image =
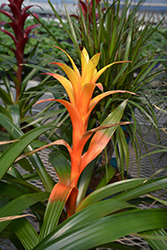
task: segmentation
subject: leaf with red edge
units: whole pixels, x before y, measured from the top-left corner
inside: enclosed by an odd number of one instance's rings
[[[102,125],[93,129],[90,130],[86,132],[81,136],[80,140],[84,139],[88,137],[88,138],[94,133],[98,131],[99,131],[110,128],[115,126],[126,125],[131,123],[129,122],[120,122],[118,123],[106,125]]]
[[[91,140],[88,150],[82,157],[80,167],[80,171],[84,171],[82,170],[94,159],[99,155],[106,146],[116,129],[116,126],[103,130],[97,131]],[[127,103],[127,100],[124,101],[124,102],[119,105],[116,109],[112,111],[110,115],[103,121],[102,125],[107,125],[119,123],[121,119],[125,108]]]
[[[70,187],[65,185],[61,183],[57,183],[52,190],[49,198],[45,214],[44,219],[44,220],[40,233],[39,237],[39,241],[40,241],[44,238],[57,227],[58,222],[60,218],[60,216],[67,201],[70,195],[70,199],[71,203],[69,205],[70,211],[72,208],[73,207],[75,207],[76,201],[76,197],[78,192],[77,188]]]
[[[72,15],[69,16],[72,17],[73,17],[77,19],[78,21],[79,19],[80,18],[76,15],[72,14]]]
[[[45,102],[54,101],[58,101],[55,99],[52,98],[48,99],[43,99],[35,103],[33,106],[35,106],[41,103]]]
[[[16,159],[16,162],[24,158],[42,150],[52,146],[55,145],[62,145],[66,147],[70,155],[71,161],[71,175],[69,179],[68,176],[70,175],[70,171],[67,165],[66,168],[66,176],[63,176],[63,170],[58,166],[54,166],[58,177],[60,182],[66,185],[70,185],[71,181],[78,175],[79,171],[79,166],[72,149],[68,143],[66,141],[62,140],[58,140],[53,142],[36,149],[28,153],[26,153],[20,156]]]
[[[70,185],[70,181],[71,167],[68,161],[63,154],[59,151],[53,151],[49,156],[49,161],[55,169],[56,172],[58,177],[59,177],[59,181],[65,185],[68,186]]]
[[[72,150],[68,143],[65,141],[60,139],[60,140],[55,141],[45,145],[39,148],[33,150],[27,153],[23,154],[16,159],[16,162],[22,159],[35,153],[45,149],[52,146],[57,145],[62,145],[66,147],[68,150],[70,155],[71,153],[72,155]]]

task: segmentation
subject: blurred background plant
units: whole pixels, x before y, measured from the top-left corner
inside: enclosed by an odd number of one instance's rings
[[[51,60],[51,54],[53,54],[53,44],[58,43],[61,47],[65,46],[69,50],[73,51],[73,46],[69,41],[68,36],[65,32],[64,36],[62,30],[58,24],[53,21],[48,22],[42,21],[40,22],[47,24],[47,30],[51,30],[54,34],[49,39],[49,35],[43,27],[40,27],[39,22],[37,23],[34,18],[30,17],[31,14],[36,17],[37,21],[39,19],[36,13],[29,13],[31,6],[29,6],[22,8],[23,1],[9,1],[9,5],[3,4],[1,5],[0,14],[0,24],[1,28],[0,49],[1,53],[0,60],[1,64],[0,68],[1,78],[0,97],[5,107],[10,110],[11,118],[19,127],[21,122],[26,119],[26,115],[30,114],[33,105],[45,92],[49,92],[49,86],[53,86],[52,81],[48,81],[49,77],[41,76],[41,72],[53,67],[47,66]],[[29,84],[31,79],[36,79],[37,81],[35,85]],[[61,53],[57,53],[56,57],[61,61]],[[6,7],[7,5],[10,10],[10,12]],[[57,41],[56,37],[60,37]],[[42,78],[43,81],[39,83]]]
[[[167,53],[166,51],[167,31],[166,27],[159,27],[155,33],[153,33],[153,34],[148,41],[144,50],[143,51],[144,55],[150,54],[154,52],[152,51],[156,51],[156,53],[161,55],[163,59],[161,63],[162,67],[162,71],[161,74],[157,75],[154,80],[156,80],[151,84],[150,85],[150,91],[154,97],[154,103],[159,107],[165,110],[167,109],[167,99],[165,94],[167,90]],[[156,66],[160,66],[160,62],[159,64]]]
[[[68,61],[67,57],[63,55],[64,54],[57,50],[54,50],[54,45],[58,45],[54,39],[49,34],[45,28],[40,25],[38,25],[35,29],[35,30],[30,33],[29,37],[32,38],[27,41],[24,51],[24,54],[28,56],[31,51],[36,45],[38,41],[38,45],[37,50],[38,55],[36,59],[39,64],[40,60],[40,57],[44,58],[44,53],[48,54],[48,59],[47,63],[48,63],[55,58],[58,58],[58,60]],[[38,19],[48,28],[55,38],[58,38],[58,41],[61,42],[62,47],[66,48],[66,51],[73,55],[74,54],[74,50],[73,45],[70,41],[69,36],[66,32],[62,32],[64,31],[63,27],[60,26],[59,22],[50,18],[43,18],[39,17]],[[13,56],[13,52],[7,48],[13,45],[12,39],[8,39],[10,38],[1,32],[0,42],[1,40],[0,47],[0,51],[1,55],[7,54]],[[39,24],[40,23],[36,20],[30,15],[27,19],[24,25],[25,29],[30,26],[35,24]],[[1,13],[0,14],[0,20],[7,22],[11,21],[8,17]],[[12,28],[8,27],[8,31],[12,32]],[[46,55],[45,56],[45,60],[47,60]],[[9,46],[8,47],[3,46],[5,45]],[[32,58],[31,59],[33,62]]]
[[[10,9],[11,13],[2,9],[7,5],[2,3],[1,7],[0,12],[9,18],[10,22],[1,21],[0,23],[1,27],[0,31],[4,33],[10,37],[13,41],[14,45],[10,46],[4,44],[8,49],[13,52],[14,56],[12,58],[7,55],[3,57],[1,55],[1,62],[3,61],[11,66],[12,70],[7,68],[3,68],[7,64],[2,64],[1,67],[3,70],[1,70],[2,74],[2,78],[7,90],[7,94],[1,87],[1,97],[5,105],[10,105],[10,109],[15,113],[15,122],[17,120],[21,117],[22,119],[25,114],[24,109],[22,110],[23,103],[19,102],[20,98],[26,87],[27,82],[23,81],[23,64],[27,59],[24,58],[24,50],[27,43],[29,39],[29,33],[39,25],[35,24],[28,26],[25,30],[24,24],[29,14],[27,11],[31,6],[22,9],[22,5],[23,1],[13,1],[9,0],[8,6]],[[9,79],[13,81],[14,85],[15,93],[13,94],[11,85]],[[10,26],[14,33],[12,33],[4,28]],[[7,75],[6,72],[4,72],[7,71]]]

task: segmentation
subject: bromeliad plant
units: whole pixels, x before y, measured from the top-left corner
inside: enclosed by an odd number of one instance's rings
[[[84,1],[80,0],[79,1],[78,7],[82,13],[83,16],[85,20],[85,23],[87,19],[89,24],[89,25],[93,25],[94,20],[95,21],[98,23],[99,18],[99,14],[97,10],[95,17],[94,14],[91,12],[95,12],[94,11],[101,1],[102,0],[96,0],[95,2],[92,0],[90,2],[88,1],[82,2]],[[78,21],[81,17],[78,15],[70,15],[78,19]],[[101,10],[104,11],[104,9]]]
[[[123,244],[112,242],[123,236],[133,233],[140,232],[144,232],[143,236],[154,249],[165,249],[166,245],[166,233],[159,228],[167,228],[167,209],[151,209],[141,210],[135,206],[136,202],[135,198],[142,195],[155,191],[167,188],[167,178],[163,177],[152,180],[140,179],[130,179],[107,185],[93,192],[85,198],[81,193],[91,175],[92,161],[104,148],[119,124],[126,106],[127,100],[117,106],[108,116],[99,127],[87,131],[88,121],[91,112],[97,103],[103,98],[119,91],[110,91],[102,93],[92,98],[96,86],[102,90],[102,85],[96,82],[101,74],[108,68],[115,63],[111,63],[97,72],[96,68],[101,54],[97,54],[90,59],[86,49],[83,49],[81,56],[81,75],[75,64],[71,57],[67,55],[72,63],[73,69],[66,65],[61,63],[55,63],[65,71],[69,79],[54,73],[48,73],[60,81],[67,92],[70,101],[58,99],[57,101],[65,106],[69,113],[72,123],[72,147],[66,141],[61,139],[36,150],[37,151],[49,146],[64,146],[68,149],[71,164],[69,164],[69,158],[64,157],[65,153],[53,148],[53,155],[52,162],[60,181],[54,185],[49,174],[40,163],[39,158],[32,149],[29,144],[37,137],[41,134],[51,130],[53,126],[45,126],[37,128],[29,132],[25,135],[4,115],[0,113],[0,122],[15,139],[19,139],[12,144],[0,157],[0,216],[0,236],[5,238],[7,234],[17,249],[22,249],[22,245],[27,250],[55,250],[71,250],[75,249],[80,250],[86,250],[101,246],[119,249],[128,249]],[[20,166],[25,167],[29,162],[22,156],[18,158],[23,149],[37,172],[24,175],[21,175],[13,164],[16,161]],[[38,235],[27,219],[17,216],[29,207],[37,218],[40,226]],[[41,179],[46,191],[42,191],[29,182],[35,178]],[[143,198],[137,200],[138,203],[147,202],[152,202],[157,199],[153,197],[147,199]],[[162,236],[158,241],[152,240],[158,236]],[[165,201],[159,199],[157,201],[166,205]],[[119,93],[126,94],[123,90]],[[42,201],[48,201],[47,205]],[[30,154],[26,153],[30,150]],[[129,92],[128,95],[133,94]]]
[[[92,96],[96,86],[103,92],[103,87],[101,83],[96,83],[98,79],[106,69],[117,63],[125,63],[123,62],[114,62],[97,71],[96,67],[97,67],[100,57],[100,53],[96,54],[90,60],[88,53],[84,47],[81,53],[81,75],[72,58],[64,51],[72,64],[73,69],[62,63],[53,63],[60,67],[68,75],[68,79],[61,75],[53,73],[47,73],[55,78],[63,85],[69,97],[69,101],[57,99],[59,100],[51,99],[46,101],[57,101],[65,106],[70,116],[72,124],[72,147],[65,140],[59,140],[54,144],[66,146],[70,155],[71,161],[71,167],[66,174],[59,169],[59,166],[55,166],[60,182],[56,184],[51,193],[46,214],[46,218],[50,214],[50,210],[54,203],[57,203],[58,200],[62,200],[62,209],[66,203],[67,215],[70,216],[75,213],[76,205],[76,201],[78,193],[77,184],[78,186],[78,181],[85,167],[97,157],[106,146],[120,121],[124,111],[127,101],[124,102],[115,109],[103,122],[100,126],[91,130],[87,131],[89,117],[92,111],[99,101],[109,95],[117,93],[119,91],[110,91],[100,94],[93,98]],[[87,152],[84,152],[85,146],[88,141],[93,134],[94,134],[90,142]],[[64,198],[64,202],[62,199],[62,191]],[[46,223],[48,223],[49,219],[45,219]],[[122,89],[121,93],[126,93]],[[47,100],[41,100],[40,103]]]
[[[32,5],[22,8],[23,0],[9,0],[8,6],[11,12],[11,13],[3,8],[7,5],[3,3],[0,8],[0,12],[9,18],[10,22],[0,21],[0,31],[4,33],[10,37],[14,41],[14,46],[6,46],[2,40],[2,45],[7,47],[14,54],[14,58],[9,55],[0,55],[1,65],[1,70],[0,68],[2,84],[6,88],[0,87],[0,96],[6,108],[12,109],[11,115],[17,117],[17,122],[19,123],[20,118],[23,119],[28,110],[30,110],[33,105],[38,99],[42,94],[38,93],[34,96],[33,92],[42,90],[42,85],[29,89],[30,94],[26,90],[28,83],[37,73],[40,69],[35,68],[31,70],[25,70],[25,66],[23,64],[35,55],[37,47],[37,44],[28,56],[27,54],[25,59],[25,49],[26,45],[30,38],[30,32],[36,28],[40,24],[35,24],[31,25],[26,28],[24,27],[27,19],[30,15],[29,10],[32,6]],[[8,31],[7,27],[10,27],[12,31]],[[34,13],[33,15],[37,18],[38,16]]]
[[[24,0],[9,0],[10,4],[8,4],[8,6],[11,10],[12,14],[2,9],[7,5],[2,3],[1,7],[0,12],[4,14],[10,18],[12,22],[8,22],[8,25],[13,29],[14,35],[8,31],[4,29],[0,29],[0,31],[5,33],[10,37],[11,37],[15,45],[15,49],[11,48],[16,58],[17,62],[17,67],[15,70],[16,78],[13,78],[16,90],[16,103],[18,103],[18,101],[20,94],[20,90],[22,79],[22,75],[24,59],[24,51],[27,41],[28,43],[29,37],[30,39],[29,34],[32,30],[38,26],[38,24],[30,25],[32,26],[28,27],[24,30],[24,25],[26,20],[30,14],[26,11],[33,6],[28,6],[22,9],[21,8],[23,1]],[[7,24],[1,20],[0,24],[1,26]]]

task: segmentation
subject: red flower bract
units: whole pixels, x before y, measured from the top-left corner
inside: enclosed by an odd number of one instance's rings
[[[8,12],[3,9],[6,5],[7,4],[2,4],[0,8],[0,12],[2,13],[11,19],[11,20],[12,21],[7,23],[13,30],[14,34],[13,34],[8,31],[4,29],[0,28],[0,31],[4,32],[6,34],[11,37],[14,42],[15,46],[15,50],[14,48],[11,49],[13,52],[16,58],[17,62],[17,69],[15,69],[16,79],[14,79],[14,81],[16,89],[16,104],[17,102],[20,94],[20,90],[22,79],[22,72],[23,68],[22,64],[24,63],[24,51],[26,44],[28,41],[30,37],[28,37],[29,33],[35,28],[39,25],[32,25],[28,27],[24,30],[24,25],[27,18],[27,17],[31,14],[27,12],[28,9],[32,7],[32,5],[25,7],[21,9],[22,4],[24,0],[9,0],[10,4],[8,4],[9,9],[10,7],[11,13]],[[2,21],[1,23],[0,21],[0,27],[5,26],[6,22]],[[35,13],[32,14],[38,17]]]

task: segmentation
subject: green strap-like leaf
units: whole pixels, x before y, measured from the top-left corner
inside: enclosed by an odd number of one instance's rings
[[[45,213],[44,220],[39,237],[39,241],[41,241],[43,239],[51,232],[56,228],[61,214],[67,200],[72,190],[72,188],[63,184],[59,183],[57,183],[54,187],[49,198],[49,199]]]
[[[157,230],[149,231],[148,231],[141,234],[140,236],[144,238],[154,250],[158,250],[165,249],[163,250],[167,249],[167,234],[164,230],[160,229]]]
[[[23,194],[25,193],[36,192],[40,192],[41,190],[35,186],[28,182],[22,178],[18,178],[7,173],[6,173],[3,178],[3,180],[8,181],[6,182],[10,183],[10,184],[12,188],[11,182],[14,185],[18,186],[16,187],[21,186],[21,190],[19,191]],[[5,192],[7,191],[5,190],[4,190]],[[19,184],[21,185],[18,185]],[[16,189],[17,191],[17,188]]]
[[[22,244],[24,246],[25,250],[32,250],[36,245],[38,241],[38,236],[35,230],[28,220],[26,218],[22,218],[18,220],[14,220],[10,225],[10,227],[12,230],[16,235]]]
[[[12,117],[6,108],[4,108],[1,104],[0,106],[0,113],[4,114],[4,115],[10,119],[12,122]]]
[[[8,169],[10,166],[24,149],[37,137],[41,134],[50,129],[52,128],[50,127],[41,127],[29,132],[25,135],[23,135],[20,139],[20,140],[15,143],[11,144],[1,156],[0,161],[1,168],[0,171],[0,178],[2,178],[4,174]]]
[[[7,107],[9,111],[9,113],[10,113],[13,120],[13,123],[19,127],[20,127],[20,112],[19,105],[17,104],[13,105],[8,105]]]
[[[10,202],[4,206],[0,209],[0,216],[3,217],[18,215],[20,214],[26,209],[30,206],[40,201],[46,200],[48,197],[48,193],[44,192],[39,192],[41,193],[29,194],[23,195]],[[11,221],[0,222],[0,231],[2,231],[10,222]]]
[[[80,204],[81,202],[85,197],[87,192],[90,181],[92,177],[93,172],[95,168],[97,161],[97,159],[95,159],[90,163],[88,164],[82,173],[79,180],[78,187],[78,192],[76,206]]]
[[[13,199],[21,195],[23,195],[22,189],[21,191],[20,188],[17,186],[13,187],[15,186],[9,184],[5,182],[2,182],[1,180],[0,185],[0,195],[3,197],[7,197]]]
[[[10,121],[7,117],[0,113],[0,124],[16,139],[21,138],[19,137],[23,136],[21,141],[17,144],[12,144],[3,155],[0,159],[1,168],[0,171],[0,180],[4,174],[13,162],[25,148],[25,152],[28,152],[33,150],[31,146],[29,144],[37,137],[41,134],[44,133],[50,129],[52,129],[52,126],[40,127],[39,128],[29,132],[25,135],[23,134],[21,130]],[[45,188],[47,191],[51,191],[53,187],[53,182],[51,178],[47,172],[40,159],[37,154],[32,154],[29,158],[37,172],[43,183]]]
[[[11,99],[10,103],[11,102],[10,104],[14,104],[15,102],[13,94],[12,89],[10,82],[10,79],[7,75],[5,71],[1,71],[1,78],[3,79],[3,83],[4,83],[7,90],[7,96],[8,94],[10,101]]]
[[[92,193],[82,201],[78,207],[77,206],[76,212],[77,212],[90,205],[98,201],[106,198],[110,196],[114,195],[127,189],[129,189],[137,186],[142,184],[143,183],[145,179],[143,178],[135,178],[137,179],[133,179],[125,180],[121,181],[110,184],[97,190]]]
[[[75,230],[73,230],[61,236],[54,240],[48,240],[45,244],[46,240],[45,240],[35,247],[34,250],[65,250],[63,249],[70,250],[76,249],[79,250],[86,250],[110,242],[114,241],[117,239],[135,232],[139,232],[161,228],[167,227],[167,210],[163,209],[150,209],[148,210],[134,211],[130,211],[121,213],[114,215],[108,216],[98,220],[92,223],[81,226]]]
[[[136,207],[130,205],[129,203],[120,201],[115,199],[109,199],[94,204],[86,208],[69,218],[57,227],[48,237],[49,241],[57,238],[61,235],[71,231],[82,226],[93,222],[110,214],[123,209],[131,209]],[[45,244],[47,241],[46,239]]]
[[[100,182],[96,188],[96,190],[108,184],[109,181],[111,180],[115,173],[115,169],[112,167],[110,163],[108,163],[105,168],[106,168],[106,171],[103,177]]]
[[[11,104],[12,106],[13,102],[9,95],[1,88],[0,89],[0,96],[2,99],[5,105],[10,104]]]
[[[69,183],[70,178],[71,168],[69,163],[62,153],[59,151],[56,151],[52,152],[49,156],[49,160],[52,165],[55,169],[57,174],[59,177],[60,182],[65,184],[68,183]]]
[[[123,200],[127,201],[148,193],[153,192],[160,190],[166,189],[167,187],[167,177],[165,176],[166,177],[162,177],[155,179],[147,181],[149,182],[144,182],[143,185],[141,185],[137,187],[135,187],[122,193],[117,195],[117,198]]]

